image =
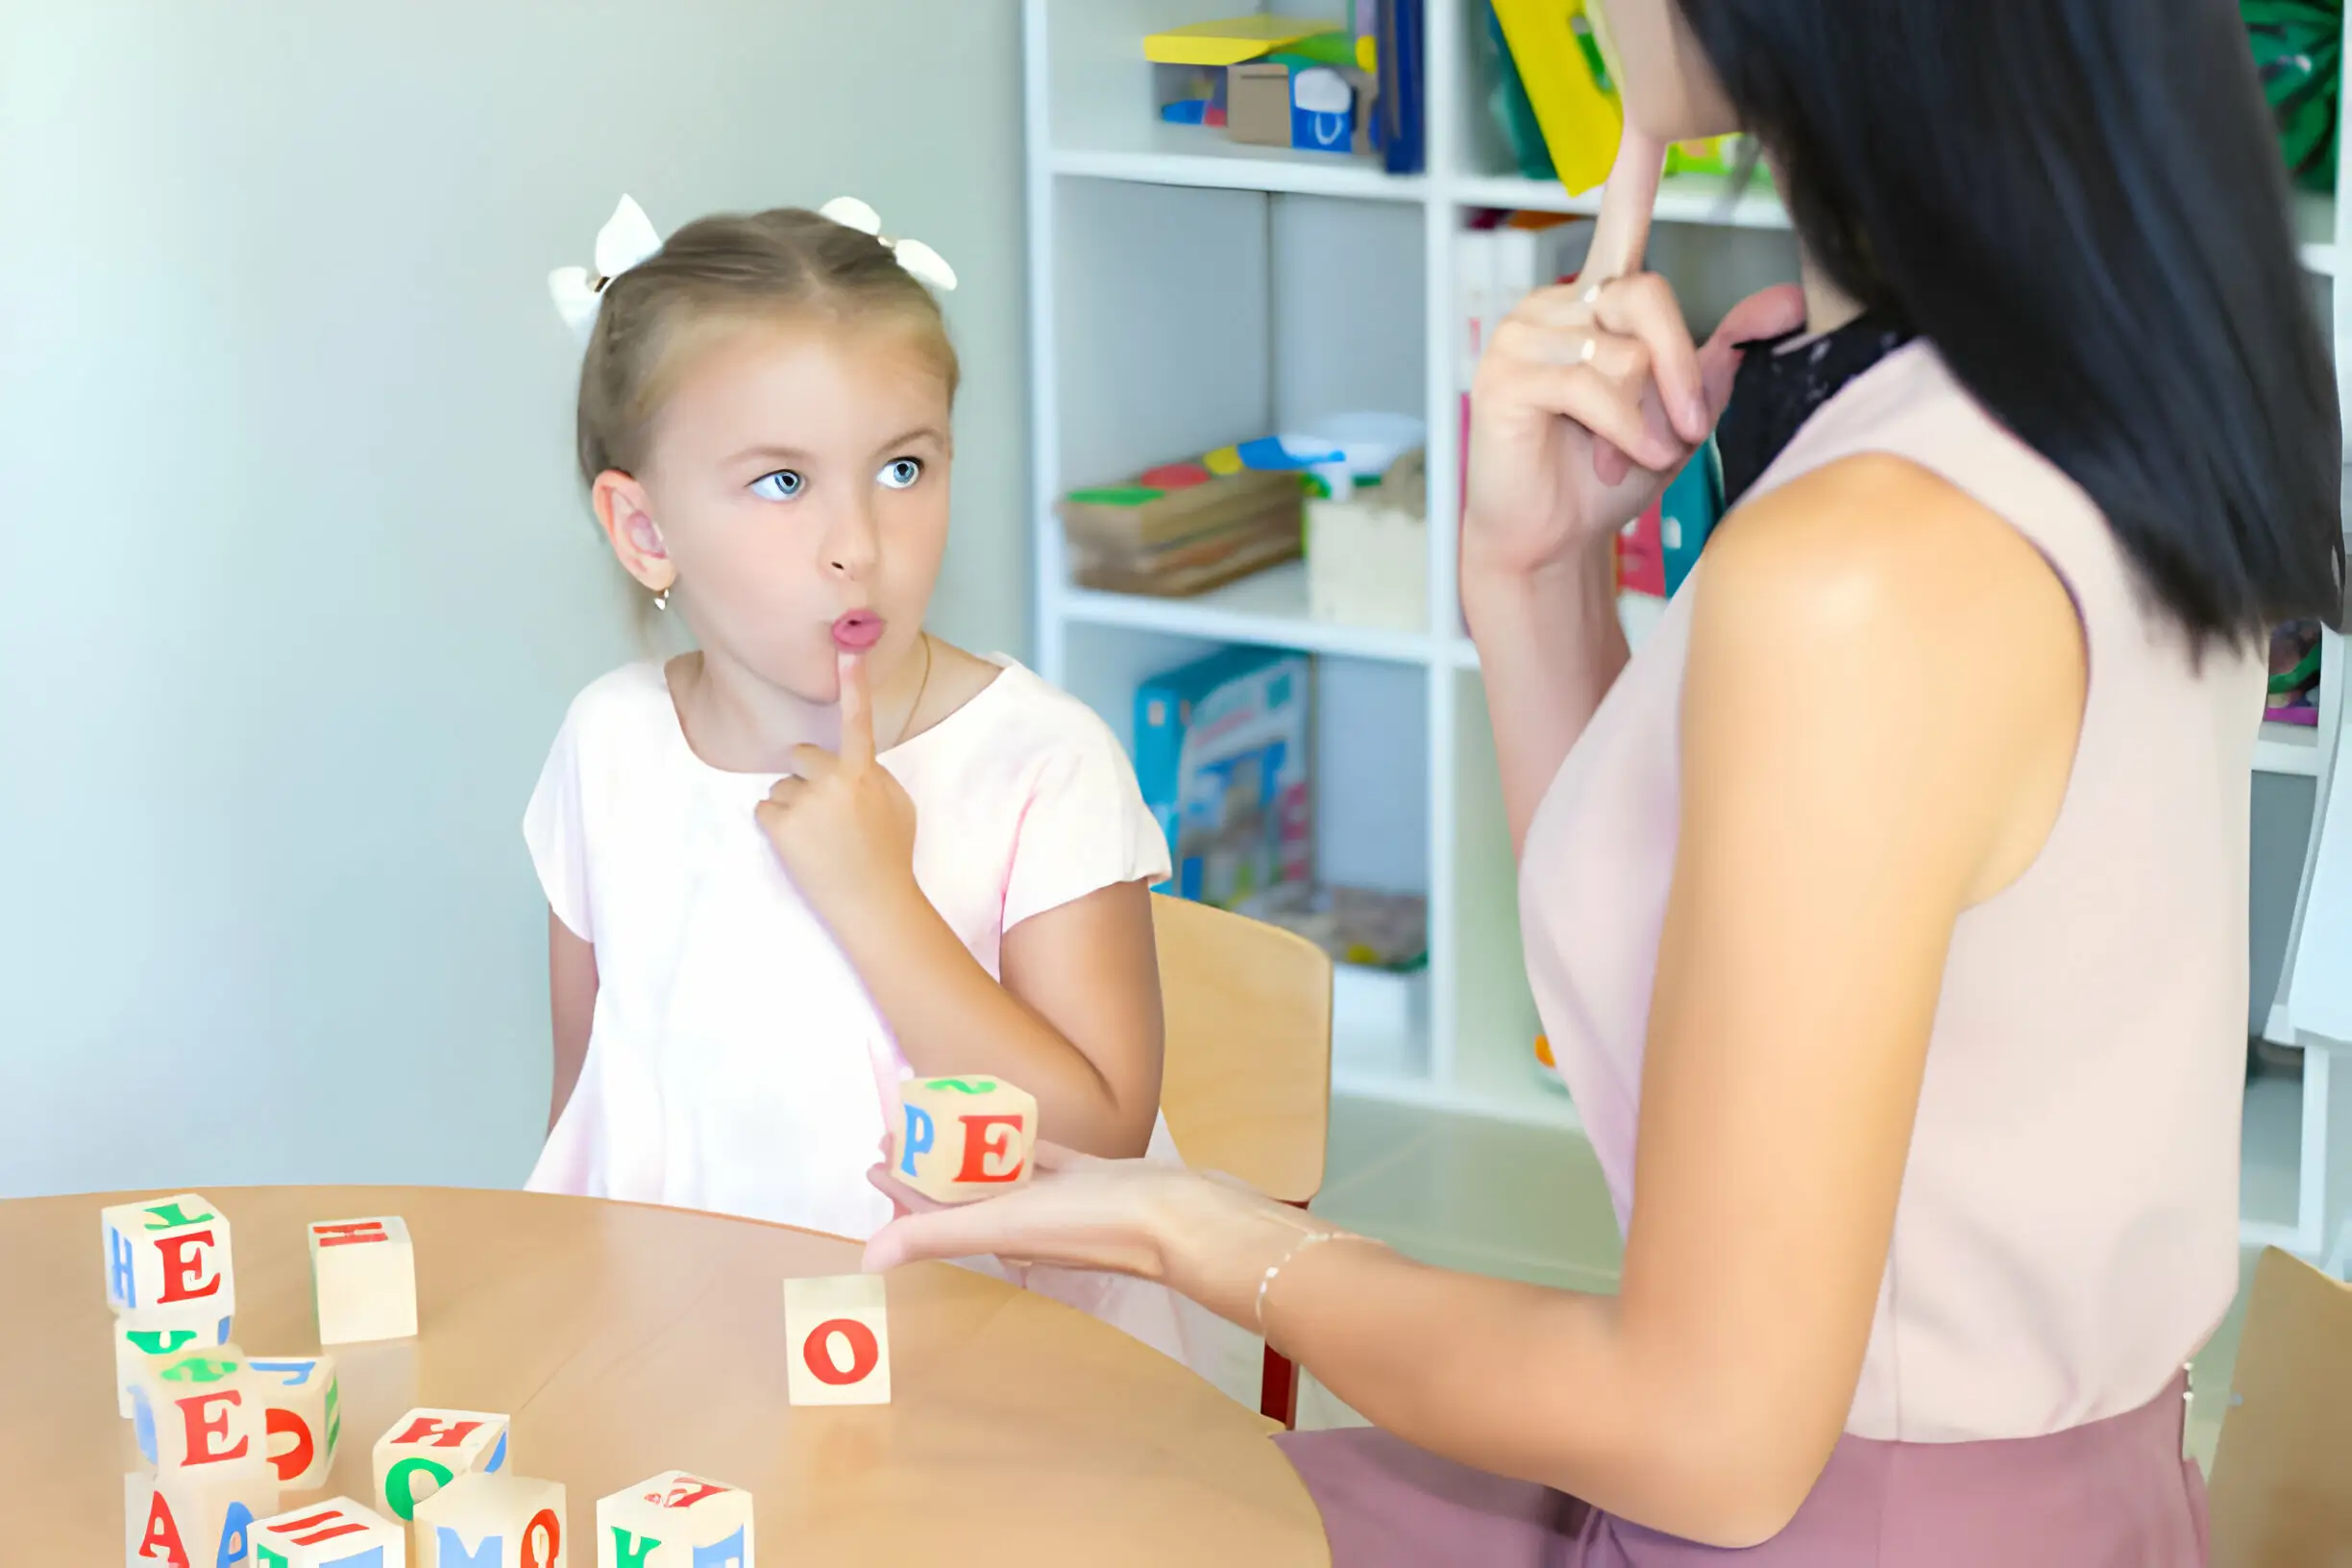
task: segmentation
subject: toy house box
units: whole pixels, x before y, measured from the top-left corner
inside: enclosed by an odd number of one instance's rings
[[[1311,664],[1305,654],[1237,647],[1150,678],[1138,691],[1135,727],[1138,775],[1146,801],[1167,840],[1174,874],[1156,890],[1234,910],[1302,893],[1312,881],[1309,769]]]

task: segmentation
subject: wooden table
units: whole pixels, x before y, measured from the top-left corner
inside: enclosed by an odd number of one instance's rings
[[[856,1271],[859,1249],[837,1238],[698,1213],[513,1192],[405,1188],[201,1188],[232,1224],[237,1302],[234,1340],[253,1357],[315,1351],[304,1222],[397,1213],[407,1220],[416,1246],[421,1334],[413,1340],[333,1347],[345,1413],[331,1488],[371,1504],[370,1448],[406,1408],[453,1407],[511,1413],[513,1471],[567,1485],[570,1562],[591,1568],[596,1500],[667,1468],[692,1469],[755,1492],[761,1561],[782,1564],[1327,1564],[1316,1509],[1260,1418],[1175,1363],[1077,1311],[964,1269],[925,1263],[888,1277],[894,1402],[887,1407],[793,1408],[787,1404],[781,1280]],[[0,1202],[0,1319],[8,1341],[0,1392],[0,1552],[8,1563],[98,1564],[122,1560],[124,1474],[140,1463],[129,1423],[116,1415],[98,1234],[99,1208],[147,1193]],[[287,1507],[330,1493],[286,1493]]]

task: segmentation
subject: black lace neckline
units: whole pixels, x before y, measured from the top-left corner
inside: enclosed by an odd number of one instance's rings
[[[1914,337],[1912,331],[1881,315],[1869,312],[1807,342],[1801,329],[1774,338],[1746,343],[1730,399],[1715,435],[1724,478],[1726,510],[1736,504],[1815,412],[1846,386]]]

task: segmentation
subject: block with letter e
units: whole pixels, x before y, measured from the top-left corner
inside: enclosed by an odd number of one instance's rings
[[[159,1470],[194,1470],[266,1458],[264,1391],[240,1349],[232,1344],[198,1348],[143,1360],[135,1370],[132,1386],[133,1421],[141,1457]]]
[[[234,1314],[234,1294],[230,1224],[201,1194],[185,1193],[174,1197],[102,1209],[101,1215],[108,1303],[117,1312],[168,1311],[179,1326],[193,1327],[199,1318],[214,1322]]]
[[[689,1472],[673,1470],[599,1500],[596,1512],[597,1568],[755,1568],[753,1503],[749,1493]]]
[[[133,1388],[140,1367],[151,1359],[207,1347],[217,1348],[230,1342],[232,1322],[228,1316],[213,1317],[208,1309],[191,1315],[165,1309],[118,1312],[110,1323],[114,1347],[118,1413],[126,1418],[134,1418]]]
[[[194,1470],[138,1471],[125,1475],[126,1561],[133,1566],[172,1564],[177,1568],[218,1568],[222,1565],[251,1565],[253,1525],[280,1511],[279,1484],[270,1465],[257,1457]]]
[[[341,1497],[289,1510],[257,1522],[254,1531],[252,1568],[407,1568],[407,1536],[404,1528],[348,1498]]]
[[[889,1341],[885,1282],[878,1274],[787,1280],[783,1284],[788,1354],[788,1400],[795,1405],[888,1404],[891,1397]]]
[[[263,1404],[267,1454],[282,1486],[305,1490],[325,1487],[339,1440],[341,1419],[339,1388],[333,1358],[323,1356],[248,1360]]]
[[[450,1409],[417,1409],[404,1413],[375,1444],[372,1458],[378,1503],[385,1513],[404,1523],[413,1518],[417,1505],[463,1473],[502,1473],[508,1460],[508,1417],[502,1414]]]
[[[974,1076],[906,1081],[899,1086],[902,1117],[894,1139],[892,1171],[900,1182],[940,1202],[967,1202],[1004,1191],[1028,1180],[1038,1127],[1037,1104],[1033,1095],[996,1077]]]
[[[417,1568],[564,1568],[569,1560],[565,1536],[566,1500],[563,1484],[512,1475],[475,1472],[460,1475],[416,1506],[413,1530]]]
[[[320,1343],[330,1345],[414,1336],[417,1331],[414,1252],[405,1222],[396,1215],[312,1223],[306,1229]]]

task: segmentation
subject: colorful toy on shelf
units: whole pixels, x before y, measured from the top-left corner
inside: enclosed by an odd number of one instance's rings
[[[1196,70],[1164,96],[1159,116],[1167,123],[1220,128],[1227,126],[1228,114],[1226,98],[1229,74],[1226,70]]]
[[[1572,193],[1580,194],[1602,184],[1613,161],[1623,128],[1623,112],[1600,66],[1583,0],[1493,0],[1498,19],[1541,129],[1558,180]]]
[[[1231,66],[1227,90],[1228,133],[1234,140],[1246,143],[1341,154],[1371,153],[1377,82],[1351,63],[1345,64],[1327,63],[1304,54],[1278,53],[1262,61]]]
[[[2317,724],[2318,685],[2321,667],[2320,628],[2317,622],[2295,622],[2275,629],[2271,641],[2265,718],[2267,722],[2311,726]]]
[[[1312,884],[1309,759],[1310,662],[1304,654],[1259,648],[1231,648],[1151,678],[1138,690],[1135,727],[1138,774],[1144,797],[1167,839],[1175,871],[1160,890],[1230,909]]]
[[[1325,34],[1338,32],[1341,24],[1327,20],[1261,14],[1188,25],[1146,36],[1144,42],[1145,60],[1158,64],[1226,66],[1260,59],[1272,52]]]

